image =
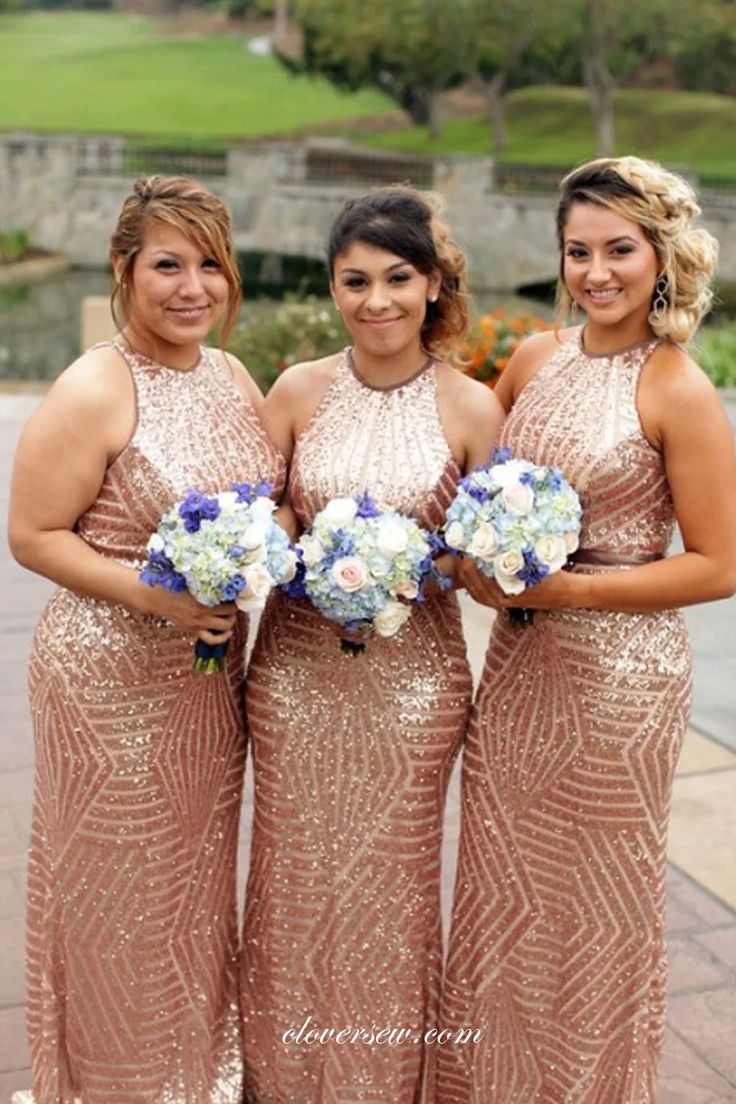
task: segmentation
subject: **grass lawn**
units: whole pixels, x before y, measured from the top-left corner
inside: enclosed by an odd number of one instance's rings
[[[708,174],[736,177],[736,146],[730,136],[736,133],[736,99],[707,93],[622,90],[616,94],[616,136],[617,154],[632,153]],[[587,94],[582,88],[547,87],[524,88],[508,95],[508,147],[502,159],[506,162],[570,166],[595,156],[594,136]],[[355,139],[382,148],[418,153],[490,153],[490,138],[487,120],[481,116],[446,122],[440,140],[430,141],[424,128],[411,128],[367,136],[356,134]]]
[[[251,55],[244,38],[236,35],[164,36],[160,21],[132,14],[80,12],[35,12],[0,16],[0,130],[29,129],[48,131],[78,131],[177,136],[181,138],[247,138],[293,132],[305,127],[394,110],[395,105],[376,90],[345,95],[325,81],[289,75],[274,58]]]

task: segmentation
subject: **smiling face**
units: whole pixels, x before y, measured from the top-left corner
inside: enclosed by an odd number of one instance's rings
[[[413,368],[422,354],[421,330],[425,319],[428,301],[437,297],[440,281],[439,275],[429,277],[418,271],[410,262],[395,254],[360,241],[356,241],[335,258],[331,287],[333,298],[353,341],[358,356],[370,361],[389,360]]]
[[[196,359],[200,345],[210,331],[222,318],[228,304],[229,286],[227,278],[218,262],[178,229],[158,221],[151,221],[146,229],[142,248],[135,258],[128,282],[128,322],[126,329],[132,343],[144,352],[174,367],[187,367]]]
[[[571,208],[564,230],[562,274],[565,284],[571,297],[587,314],[589,328],[620,327],[623,341],[632,342],[646,338],[650,333],[648,318],[659,267],[656,252],[639,224],[607,208],[589,203],[575,203]]]

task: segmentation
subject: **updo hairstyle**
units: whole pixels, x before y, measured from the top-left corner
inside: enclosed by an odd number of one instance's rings
[[[693,189],[683,178],[657,164],[631,156],[593,160],[570,172],[561,182],[557,218],[557,232],[561,258],[558,300],[560,316],[565,317],[573,305],[563,279],[565,227],[572,207],[580,203],[605,207],[638,224],[655,250],[659,265],[658,289],[654,292],[649,324],[657,336],[683,344],[692,338],[700,322],[710,309],[713,297],[710,287],[718,256],[718,242],[704,229],[693,226],[693,221],[701,213]]]
[[[132,193],[125,201],[110,241],[109,254],[112,261],[117,261],[116,282],[111,293],[111,309],[117,325],[121,327],[130,317],[130,288],[134,261],[143,246],[147,228],[153,222],[174,227],[188,237],[203,254],[217,261],[226,278],[229,289],[226,311],[220,329],[220,340],[223,345],[238,316],[241,300],[241,282],[233,247],[231,218],[225,204],[215,195],[196,181],[186,177],[155,175],[135,180]]]
[[[334,280],[335,261],[357,241],[382,249],[406,260],[427,278],[438,273],[441,279],[437,301],[428,303],[421,334],[423,346],[429,352],[452,361],[456,358],[456,348],[468,332],[469,318],[465,256],[450,236],[450,231],[440,217],[444,203],[435,193],[422,193],[407,185],[392,185],[380,188],[347,202],[331,227],[327,250],[330,281]]]

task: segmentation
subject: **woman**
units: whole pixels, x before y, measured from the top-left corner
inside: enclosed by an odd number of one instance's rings
[[[30,665],[30,697],[36,737],[37,774],[29,876],[28,935],[28,1011],[35,1103],[237,1104],[242,1098],[242,1065],[238,1008],[235,861],[245,742],[242,711],[246,622],[231,604],[206,609],[189,596],[140,583],[146,543],[165,510],[191,486],[214,493],[235,481],[280,480],[280,462],[257,417],[263,398],[240,363],[200,344],[218,323],[224,339],[238,312],[240,291],[227,210],[212,193],[189,179],[154,177],[137,181],[122,210],[109,250],[116,279],[113,301],[124,321],[117,340],[93,348],[61,374],[23,432],[16,459],[10,517],[11,548],[21,564],[59,583],[36,629]],[[195,638],[214,644],[230,640],[226,672],[208,677],[191,671]]]
[[[736,478],[731,430],[713,387],[679,344],[691,339],[712,298],[707,287],[715,266],[716,242],[691,222],[699,211],[689,185],[658,165],[628,157],[593,161],[564,178],[558,213],[562,300],[586,311],[585,327],[536,335],[519,347],[496,390],[508,413],[501,439],[516,455],[560,467],[582,497],[583,527],[574,569],[552,576],[514,600],[465,561],[460,575],[476,599],[499,610],[471,720],[464,766],[460,857],[444,1000],[444,1026],[470,1023],[486,1032],[478,1045],[442,1047],[439,1097],[443,1104],[652,1104],[664,1022],[665,974],[664,888],[666,831],[674,771],[690,705],[690,651],[679,606],[726,597],[736,589]],[[505,611],[521,605],[535,610],[532,626],[515,626]],[[675,519],[686,551],[665,558]]]
[[[447,779],[467,717],[471,687],[456,598],[439,593],[419,605],[396,638],[372,640],[358,658],[343,653],[336,630],[309,603],[277,596],[266,610],[249,670],[248,712],[255,759],[255,823],[247,897],[242,970],[247,1101],[259,1104],[307,1104],[360,1100],[413,1104],[430,1078],[431,1049],[422,1036],[435,1022],[440,964],[439,849]],[[440,523],[461,473],[488,458],[500,423],[500,407],[490,391],[456,371],[444,359],[467,328],[463,258],[428,199],[409,188],[383,188],[347,204],[333,226],[328,248],[332,295],[353,341],[352,348],[285,372],[266,398],[265,425],[290,464],[290,502],[304,529],[331,498],[365,492],[432,528]],[[408,1028],[409,1038],[401,1045],[378,1032]]]

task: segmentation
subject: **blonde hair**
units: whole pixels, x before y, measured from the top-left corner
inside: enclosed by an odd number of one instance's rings
[[[691,225],[700,212],[693,188],[680,176],[656,163],[629,156],[617,158],[601,158],[585,164],[569,173],[561,182],[557,218],[558,243],[563,257],[565,226],[572,207],[581,203],[605,207],[638,224],[655,250],[660,273],[667,285],[662,296],[666,306],[650,313],[648,323],[655,335],[680,343],[688,342],[711,307],[713,295],[710,285],[718,259],[718,242],[707,230]],[[561,258],[558,286],[558,317],[568,315],[572,302],[562,276],[564,262]]]
[[[424,347],[431,353],[453,361],[457,356],[457,347],[466,335],[469,327],[469,308],[466,277],[466,260],[462,251],[453,240],[449,229],[441,217],[445,202],[436,193],[421,193],[409,185],[398,184],[379,188],[346,203],[333,224],[327,246],[329,273],[332,281],[336,259],[356,242],[363,242],[404,258],[425,276],[440,275],[440,284],[437,301],[428,303],[421,334]]]
[[[130,284],[134,262],[144,243],[146,230],[152,221],[174,227],[192,241],[203,254],[212,257],[219,265],[228,283],[229,292],[225,315],[220,327],[220,341],[223,346],[238,316],[241,302],[241,282],[233,245],[231,219],[225,204],[205,187],[190,178],[153,175],[135,181],[132,194],[125,200],[117,224],[110,241],[109,253],[112,262],[116,263],[116,280],[110,299],[112,313],[118,327],[130,318]]]

